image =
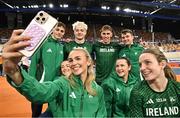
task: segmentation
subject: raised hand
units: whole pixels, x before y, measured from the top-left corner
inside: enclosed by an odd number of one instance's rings
[[[2,51],[3,63],[3,69],[4,73],[11,77],[11,78],[16,84],[16,80],[20,80],[17,78],[21,75],[18,68],[18,64],[22,57],[23,55],[18,51],[24,48],[30,44],[25,40],[29,40],[30,38],[30,37],[19,35],[25,30],[14,30],[11,36],[11,37],[8,42],[4,44]],[[17,84],[19,84],[18,82]]]

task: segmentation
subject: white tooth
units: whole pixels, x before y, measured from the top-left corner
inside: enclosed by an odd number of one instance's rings
[[[78,69],[77,65],[76,67],[72,68],[76,70],[77,69]]]

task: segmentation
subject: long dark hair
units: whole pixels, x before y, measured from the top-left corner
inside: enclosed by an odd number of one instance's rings
[[[127,66],[131,66],[131,64],[130,60],[126,57],[120,57],[115,61],[123,59],[127,61],[125,62],[129,65]]]

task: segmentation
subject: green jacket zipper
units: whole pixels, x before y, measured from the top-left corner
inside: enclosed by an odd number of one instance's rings
[[[84,116],[83,115],[83,102],[84,94],[84,90],[81,96],[80,111],[80,117]]]

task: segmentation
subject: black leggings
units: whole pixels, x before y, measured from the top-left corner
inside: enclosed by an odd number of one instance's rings
[[[41,104],[31,103],[32,117],[39,117],[42,111],[43,104]]]

